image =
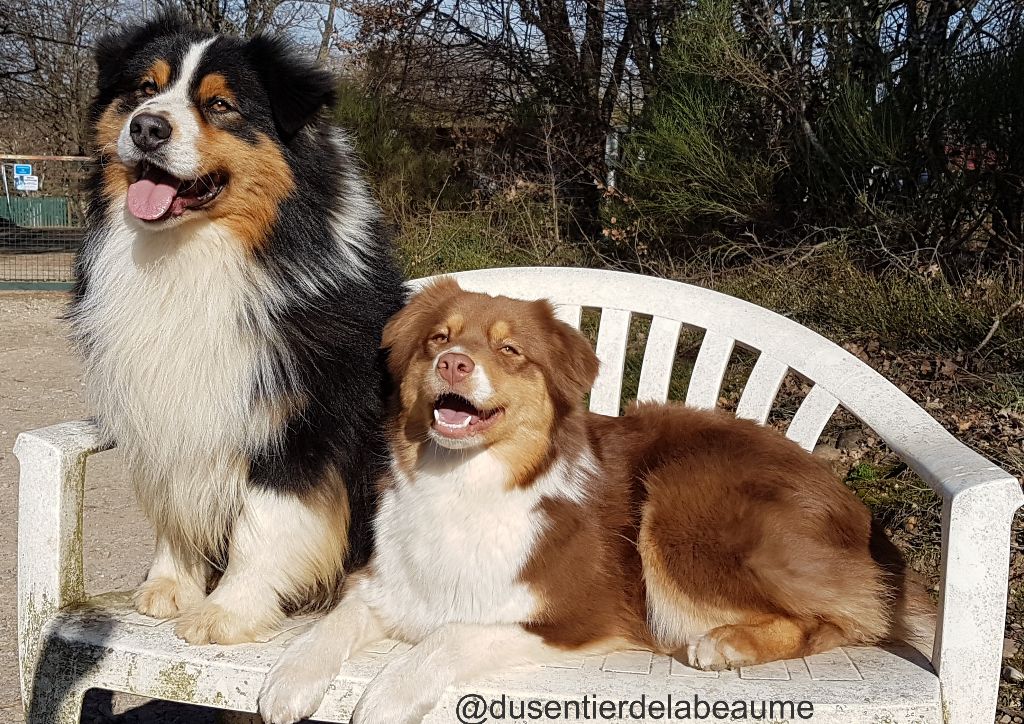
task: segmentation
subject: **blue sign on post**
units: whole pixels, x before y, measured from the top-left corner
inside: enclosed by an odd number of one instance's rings
[[[14,176],[27,176],[32,175],[32,168],[31,164],[14,164]]]

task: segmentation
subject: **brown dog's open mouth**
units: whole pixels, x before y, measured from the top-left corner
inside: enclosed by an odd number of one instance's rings
[[[127,196],[127,209],[137,219],[147,222],[155,222],[180,216],[187,211],[200,208],[210,203],[220,194],[227,182],[226,176],[219,173],[211,173],[195,179],[181,179],[152,164],[144,163],[140,166],[138,179],[129,186]]]
[[[480,433],[492,426],[501,416],[504,411],[500,408],[489,410],[480,410],[464,397],[453,393],[445,393],[438,397],[435,402],[433,412],[434,418],[433,429],[446,438],[455,439],[463,439]]]

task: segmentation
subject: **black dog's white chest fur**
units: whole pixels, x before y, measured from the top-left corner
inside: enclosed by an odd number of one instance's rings
[[[86,386],[99,423],[127,457],[141,501],[150,516],[181,531],[194,544],[208,551],[214,550],[240,508],[248,469],[248,456],[266,447],[280,432],[257,403],[253,392],[257,380],[270,389],[287,387],[275,370],[273,348],[287,355],[270,319],[270,304],[276,293],[260,270],[252,268],[239,245],[216,227],[174,229],[163,234],[145,235],[115,220],[99,231],[104,237],[96,252],[91,283],[76,312],[77,334],[87,340]]]

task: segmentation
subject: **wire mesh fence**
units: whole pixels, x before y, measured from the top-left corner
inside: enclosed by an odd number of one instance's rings
[[[90,169],[91,160],[85,157],[19,156],[2,155],[0,161],[3,181],[0,200],[0,283],[70,283],[73,279],[72,260],[84,236],[86,206],[85,185]],[[27,170],[24,166],[31,166],[30,183],[26,183],[24,174],[14,174]]]

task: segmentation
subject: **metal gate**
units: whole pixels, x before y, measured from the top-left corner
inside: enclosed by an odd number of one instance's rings
[[[2,176],[0,203],[0,283],[4,286],[44,287],[69,285],[73,280],[73,260],[84,234],[86,206],[85,185],[92,161],[87,157],[66,156],[0,155],[0,169]]]

